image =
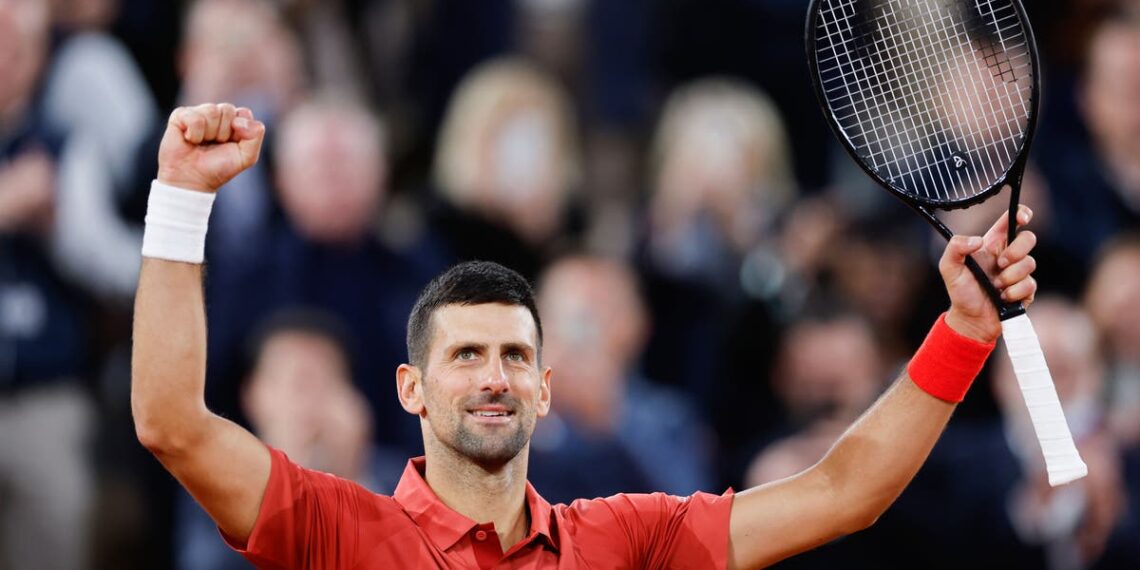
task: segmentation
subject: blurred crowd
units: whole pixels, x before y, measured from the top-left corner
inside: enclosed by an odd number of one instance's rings
[[[300,462],[391,493],[407,458],[422,453],[419,425],[394,398],[394,370],[406,357],[404,324],[419,289],[438,271],[462,259],[494,259],[534,281],[547,338],[542,359],[554,369],[553,410],[533,436],[530,480],[552,503],[624,492],[723,492],[780,479],[811,465],[899,373],[947,301],[934,264],[944,242],[920,220],[863,176],[832,139],[813,97],[803,51],[803,0],[180,0],[0,0],[0,570],[248,568],[225,548],[208,518],[135,440],[129,408],[131,304],[140,260],[142,218],[166,114],[176,106],[225,101],[249,107],[270,129],[262,162],[221,189],[207,241],[208,404]],[[1139,568],[1140,548],[1140,4],[1102,0],[1029,2],[1046,76],[1041,120],[1021,200],[1034,208],[1040,297],[1031,311],[1072,430],[1091,474],[1070,486],[1051,488],[1007,358],[997,351],[914,483],[874,528],[786,562],[785,568]],[[959,233],[981,233],[1007,206],[1004,193],[984,205],[942,216]]]

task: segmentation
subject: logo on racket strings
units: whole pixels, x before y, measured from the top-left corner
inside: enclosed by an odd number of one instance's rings
[[[960,170],[964,168],[968,165],[967,159],[962,155],[958,153],[954,153],[951,157],[953,165],[956,170]]]

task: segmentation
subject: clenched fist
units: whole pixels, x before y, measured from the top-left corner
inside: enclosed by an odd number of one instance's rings
[[[229,104],[204,104],[192,107],[180,107],[171,114],[159,151],[158,181],[162,183],[190,190],[213,192],[257,161],[265,134],[265,125],[255,119],[248,108],[238,108]]]
[[[1021,303],[1027,307],[1033,302],[1038,287],[1032,274],[1036,267],[1036,261],[1030,254],[1036,243],[1036,236],[1030,231],[1020,231],[1012,243],[1007,244],[1008,217],[1004,212],[983,237],[956,235],[950,240],[939,263],[939,268],[952,303],[945,320],[957,332],[983,342],[993,342],[1003,333],[996,309],[965,264],[966,256],[972,255],[980,267],[986,272],[995,288],[1000,292],[1001,300],[1007,303]],[[1033,212],[1026,205],[1020,205],[1016,217],[1018,226],[1028,224]]]

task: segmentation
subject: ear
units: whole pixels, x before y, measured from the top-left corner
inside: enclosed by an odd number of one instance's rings
[[[397,368],[396,379],[398,396],[402,407],[410,414],[420,416],[424,415],[425,409],[422,387],[422,374],[420,368],[407,364],[402,364]]]
[[[545,417],[548,413],[550,409],[552,396],[551,389],[552,369],[549,367],[545,367],[541,374],[541,380],[538,403],[536,407],[537,417]]]

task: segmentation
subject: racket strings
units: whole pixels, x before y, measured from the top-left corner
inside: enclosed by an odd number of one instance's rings
[[[937,128],[943,120],[936,112],[938,108],[951,108],[957,100],[983,105],[982,111],[996,114],[1000,112],[1005,120],[1009,120],[1005,107],[994,109],[991,99],[988,109],[984,108],[984,103],[980,100],[978,83],[968,70],[964,74],[959,66],[952,64],[949,53],[952,48],[964,54],[968,48],[963,42],[964,32],[952,34],[950,28],[958,25],[949,14],[931,21],[920,30],[910,30],[905,37],[915,46],[912,34],[917,32],[932,33],[939,43],[934,46],[922,46],[924,57],[932,62],[919,74],[915,74],[910,77],[922,77],[927,80],[922,83],[925,97],[919,101],[925,106],[926,126],[932,137],[946,135],[945,130]],[[1013,132],[1003,132],[988,146],[980,137],[986,129],[993,130],[993,125],[982,124],[977,113],[968,113],[958,119],[960,137],[956,142],[969,144],[975,148],[979,147],[1006,150],[1002,144],[1015,136]],[[954,196],[944,195],[936,197],[961,199],[969,196],[964,187],[968,184],[978,187],[984,183],[977,179],[976,170],[969,169],[964,172],[954,171],[954,180],[947,180],[948,173],[943,170],[934,170],[939,174],[941,188],[954,188]],[[949,71],[951,91],[937,93],[938,81],[936,75],[940,70]],[[941,155],[933,166],[943,165],[953,160],[954,156],[944,147],[936,147]],[[991,153],[983,153],[990,171],[998,169]],[[902,173],[901,177],[911,177],[919,172],[920,168],[913,168]],[[1013,158],[1006,152],[1004,158],[1010,162]],[[924,186],[928,196],[932,191]]]
[[[930,200],[953,204],[986,191],[1002,178],[1019,153],[1030,118],[1033,72],[1030,48],[1015,7],[999,0],[977,0],[970,6],[935,0],[822,0],[816,22],[816,59],[824,98],[845,137],[865,163],[896,188]]]

